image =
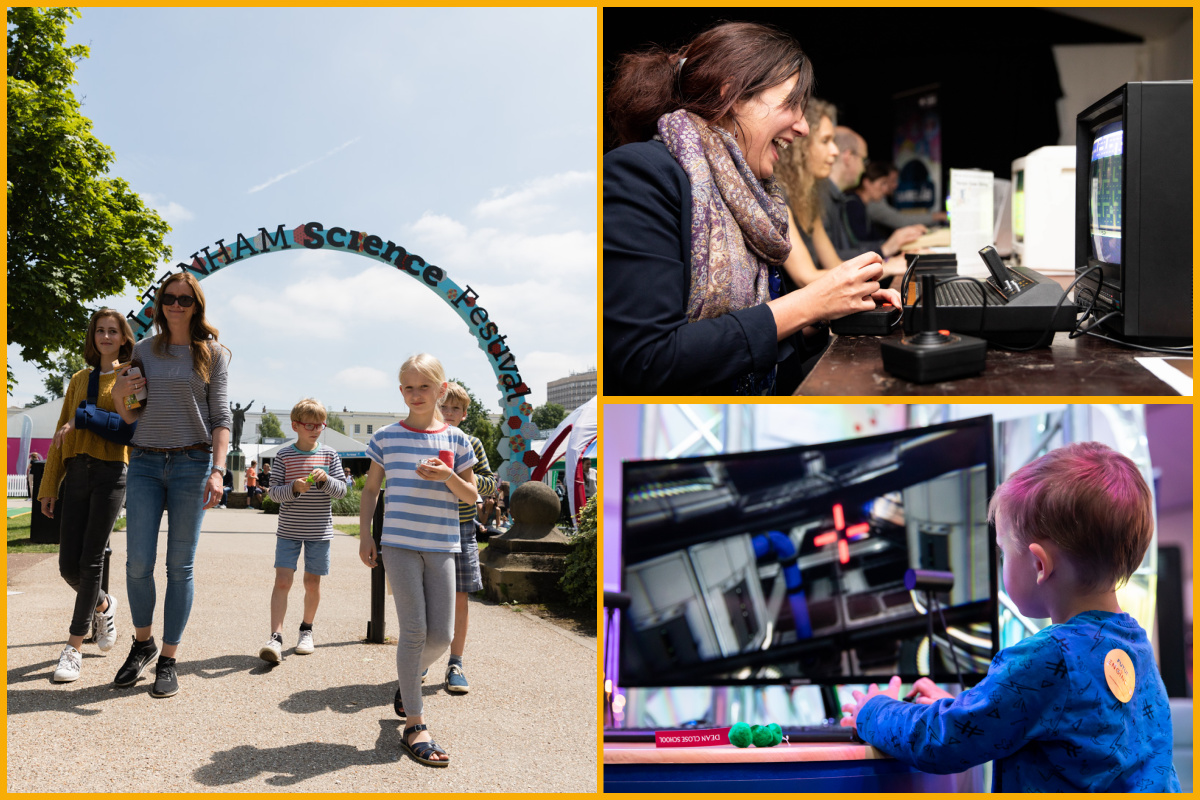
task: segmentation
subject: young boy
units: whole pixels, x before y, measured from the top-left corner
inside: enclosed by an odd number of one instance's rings
[[[884,691],[873,684],[866,696],[856,690],[844,724],[856,724],[861,738],[899,759],[926,772],[948,774],[994,759],[993,791],[1181,791],[1172,762],[1172,729],[1166,693],[1145,631],[1118,604],[1115,591],[1140,565],[1154,533],[1150,491],[1132,460],[1091,441],[1060,448],[1021,468],[998,488],[989,506],[989,517],[995,524],[1006,592],[1025,617],[1051,619],[1051,625],[999,653],[980,684],[954,698],[923,677],[914,684],[916,703],[897,702],[901,682],[895,676]]]
[[[289,593],[302,548],[305,556],[305,588],[304,611],[295,654],[311,654],[314,650],[312,627],[320,596],[320,577],[330,573],[330,545],[333,535],[331,508],[332,499],[346,496],[347,485],[340,459],[333,449],[316,441],[325,427],[326,410],[318,400],[307,398],[298,402],[291,412],[292,429],[297,433],[297,441],[279,451],[274,460],[267,496],[280,504],[275,562],[276,577],[271,599],[271,636],[258,653],[263,660],[278,664],[282,653],[282,631]]]
[[[483,589],[479,564],[475,522],[477,510],[475,505],[459,501],[458,508],[461,552],[455,554],[456,587],[455,604],[455,624],[445,682],[447,692],[464,694],[470,690],[463,670],[463,656],[468,623],[468,594]],[[464,386],[449,380],[445,399],[441,407],[443,416],[449,426],[458,427],[466,417],[470,404],[470,397]],[[481,441],[467,433],[477,462],[473,468],[477,491],[481,497],[494,493],[496,482]]]

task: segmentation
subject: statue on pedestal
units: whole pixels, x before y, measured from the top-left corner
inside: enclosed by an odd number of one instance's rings
[[[253,405],[253,399],[243,407],[239,403],[235,408],[234,403],[230,402],[230,406],[233,418],[231,433],[231,450],[239,450],[246,412]]]

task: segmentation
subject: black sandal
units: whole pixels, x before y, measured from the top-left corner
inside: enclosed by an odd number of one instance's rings
[[[406,727],[403,735],[402,744],[406,751],[417,761],[428,766],[439,767],[447,767],[450,759],[434,761],[429,758],[432,754],[447,755],[445,751],[433,741],[410,744],[408,740],[409,735],[424,730],[428,730],[428,726],[424,724]]]
[[[406,714],[403,703],[399,687],[396,691],[394,698],[393,705],[396,715],[402,718],[406,718]]]

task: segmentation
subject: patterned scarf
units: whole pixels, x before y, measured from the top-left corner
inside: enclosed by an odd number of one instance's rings
[[[682,109],[662,116],[657,125],[659,137],[689,177],[692,191],[692,209],[690,257],[691,283],[686,309],[689,322],[715,317],[764,303],[774,294],[769,290],[773,267],[784,263],[790,251],[786,205],[783,195],[774,177],[761,182],[752,173],[732,135],[719,127],[710,125],[700,117]]]

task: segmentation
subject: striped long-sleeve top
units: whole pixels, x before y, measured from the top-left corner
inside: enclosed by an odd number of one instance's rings
[[[347,481],[337,452],[322,443],[312,452],[301,451],[293,443],[278,452],[274,459],[267,495],[280,505],[277,533],[280,538],[303,540],[331,539],[333,535],[331,507],[333,499],[344,497],[347,491]],[[293,488],[294,481],[306,478],[317,468],[324,470],[329,476],[325,482],[315,484],[303,494],[297,495]]]
[[[473,469],[477,491],[480,497],[488,496],[494,493],[496,488],[496,477],[491,468],[483,446],[481,440],[470,434],[466,434],[476,458],[476,463]],[[473,520],[477,513],[476,505],[459,501],[458,507],[460,524]]]

